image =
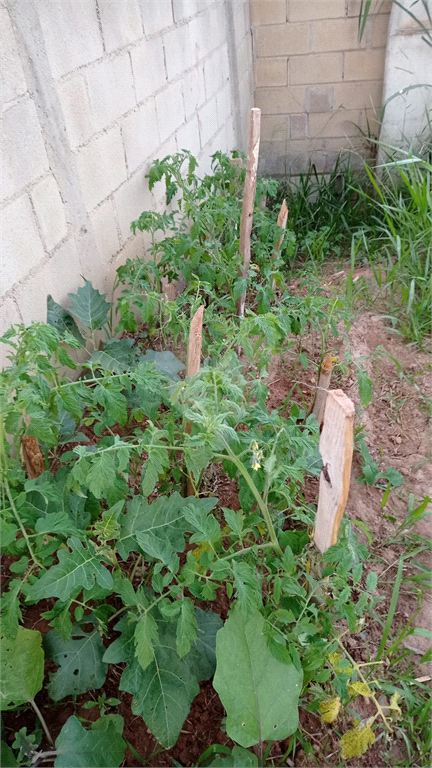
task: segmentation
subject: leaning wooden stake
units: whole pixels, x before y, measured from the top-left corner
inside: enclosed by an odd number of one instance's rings
[[[204,306],[201,304],[191,321],[188,348],[188,354],[186,376],[191,377],[198,373],[200,369],[202,342],[202,330]],[[186,492],[186,496],[194,495],[194,488],[189,475],[187,475]],[[185,426],[185,430],[187,434],[191,434],[192,426],[192,422],[188,421]]]
[[[241,222],[240,231],[240,253],[243,259],[243,266],[239,271],[239,276],[247,278],[249,270],[251,254],[251,236],[252,222],[255,198],[258,163],[260,136],[260,125],[261,111],[258,107],[251,110],[248,154]],[[244,317],[244,313],[246,297],[246,291],[244,291],[238,300],[237,305],[237,313],[239,317]]]
[[[326,354],[322,364],[317,388],[312,413],[315,415],[320,427],[323,422],[327,396],[327,392],[330,382],[332,371],[332,358],[330,354]]]
[[[345,394],[342,390],[328,391],[325,411],[324,424],[320,440],[320,451],[324,467],[320,479],[318,506],[316,520],[314,541],[317,548],[322,553],[337,542],[338,531],[348,498],[353,450],[354,418],[354,404]]]

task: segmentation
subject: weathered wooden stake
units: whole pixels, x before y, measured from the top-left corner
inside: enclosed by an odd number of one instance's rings
[[[288,211],[288,207],[284,198],[277,220],[277,225],[285,230],[287,225]],[[283,232],[280,237],[275,244],[275,251],[272,256],[272,260],[275,260],[281,248],[284,236]],[[272,283],[273,291],[276,286],[274,278]]]
[[[323,423],[327,396],[327,392],[330,382],[332,371],[332,358],[330,354],[326,354],[322,364],[313,406],[312,411],[321,427],[322,421]]]
[[[201,304],[191,321],[188,346],[188,354],[186,374],[190,378],[200,371],[202,341],[202,330],[204,306]],[[187,489],[186,496],[194,495],[194,490],[192,482],[188,474],[187,477]],[[192,426],[192,422],[188,421],[185,426],[185,430],[187,434],[191,434]]]
[[[239,276],[247,278],[249,270],[251,254],[251,236],[252,222],[255,198],[260,138],[260,125],[261,111],[258,107],[251,110],[250,125],[249,142],[245,183],[240,232],[240,253],[243,258],[243,266],[239,271]],[[239,317],[244,317],[244,313],[246,297],[246,291],[244,291],[238,300],[237,305],[237,313]]]
[[[322,553],[337,542],[339,528],[348,498],[353,450],[354,420],[354,404],[341,389],[327,392],[327,396],[324,419],[324,424],[320,440],[320,452],[324,466],[320,478],[318,505],[315,527],[314,541],[317,548]]]

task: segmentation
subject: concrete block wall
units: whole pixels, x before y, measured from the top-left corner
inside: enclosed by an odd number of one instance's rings
[[[331,171],[340,151],[351,150],[350,157],[352,166],[361,165],[361,158],[371,156],[376,146],[367,140],[367,135],[378,138],[388,23],[392,0],[375,0],[361,42],[358,42],[358,17],[361,0],[251,0],[255,86],[255,105],[262,110],[260,173],[279,176],[294,175],[307,171],[312,162],[320,174]]]
[[[144,255],[144,236],[132,236],[129,225],[144,209],[164,209],[163,185],[150,194],[145,177],[152,159],[188,148],[200,161],[200,173],[210,170],[210,155],[217,150],[246,149],[248,118],[253,96],[249,0],[22,0],[3,0],[0,9],[2,28],[1,66],[4,113],[0,334],[13,323],[46,320],[46,297],[49,292],[58,303],[67,304],[67,294],[82,284],[81,274],[102,291],[111,292],[117,266],[128,258]]]

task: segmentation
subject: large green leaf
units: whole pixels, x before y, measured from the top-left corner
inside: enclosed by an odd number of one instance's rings
[[[193,662],[196,673],[200,681],[210,679],[214,674],[216,667],[216,637],[217,633],[223,626],[223,621],[219,615],[211,611],[204,611],[196,606],[195,611],[197,622],[197,640],[195,645],[186,658],[188,660],[194,658]]]
[[[252,746],[260,741],[284,739],[296,730],[298,723],[298,701],[302,685],[302,675],[293,664],[285,664],[274,657],[268,647],[263,630],[265,620],[257,610],[247,618],[242,611],[234,609],[223,627],[217,634],[216,645],[217,666],[213,684],[220,697],[227,714],[227,735],[243,747]]]
[[[0,766],[3,768],[14,768],[19,765],[12,750],[6,742],[1,741],[0,752]]]
[[[191,703],[200,690],[196,677],[185,660],[179,658],[176,649],[175,625],[159,622],[159,640],[154,646],[154,660],[144,671],[136,659],[124,670],[119,688],[133,694],[132,711],[143,718],[147,726],[162,746],[167,749],[173,746],[176,742],[183,724],[189,713]]]
[[[118,375],[133,369],[138,365],[139,349],[134,347],[134,339],[119,339],[113,338],[105,342],[103,351],[98,350],[93,353],[87,362],[90,365],[94,365]]]
[[[94,584],[96,580],[101,587],[112,590],[113,584],[112,575],[101,562],[101,558],[88,549],[84,548],[80,541],[75,537],[71,537],[67,542],[71,552],[59,549],[57,553],[59,562],[44,573],[40,579],[32,585],[28,591],[28,598],[35,602],[44,598],[54,596],[64,601],[68,599],[72,592],[79,586],[89,590]]]
[[[101,295],[99,291],[93,288],[91,282],[86,280],[84,286],[79,288],[75,294],[69,293],[68,295],[71,301],[71,313],[83,323],[87,327],[93,331],[97,329],[101,329],[108,321],[108,315],[112,304],[107,302],[104,295]]]
[[[176,358],[174,354],[170,351],[163,351],[161,352],[148,349],[145,354],[141,358],[143,362],[153,362],[156,368],[167,375],[171,379],[175,382],[180,380],[178,373],[185,368],[184,364]]]
[[[136,496],[127,506],[127,513],[118,519],[121,526],[121,531],[117,546],[120,555],[125,561],[131,550],[141,550],[137,537],[137,533],[152,534],[169,543],[176,552],[183,552],[185,547],[185,532],[191,528],[184,517],[184,507],[197,508],[208,512],[217,504],[217,499],[209,498],[205,499],[185,498],[181,497],[179,493],[175,492],[170,497],[160,496],[150,505],[144,497]]]
[[[48,295],[47,300],[47,323],[52,326],[62,335],[68,332],[73,335],[83,347],[85,343],[84,340],[75,321],[68,311],[52,299],[52,295]]]
[[[2,637],[1,642],[1,710],[10,709],[32,700],[42,687],[44,674],[44,653],[42,647],[42,635],[38,631],[26,629],[20,626],[14,639]]]
[[[54,764],[55,768],[116,768],[121,765],[124,759],[126,744],[121,735],[113,725],[112,718],[101,718],[93,724],[92,730],[85,730],[79,721],[75,716],[71,716],[64,725],[55,743],[57,754]]]
[[[100,688],[104,683],[108,669],[108,665],[102,661],[105,649],[100,635],[96,629],[89,633],[84,632],[78,625],[74,625],[71,638],[65,641],[55,629],[48,632],[44,639],[44,645],[47,656],[53,660],[59,667],[57,671],[50,674],[50,681],[48,687],[51,698],[56,701],[70,695],[76,695]]]

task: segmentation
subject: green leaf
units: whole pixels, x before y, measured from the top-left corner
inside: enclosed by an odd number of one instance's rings
[[[56,329],[62,337],[67,332],[71,334],[83,347],[85,342],[81,334],[75,321],[68,311],[52,299],[52,295],[47,295],[47,323]]]
[[[47,656],[53,660],[60,667],[57,671],[50,674],[50,680],[48,688],[51,697],[55,702],[70,695],[77,695],[91,690],[100,688],[104,683],[109,666],[101,660],[105,650],[100,633],[95,629],[89,633],[84,632],[78,625],[74,625],[71,639],[65,641],[55,629],[48,632],[44,639],[44,645]]]
[[[1,676],[2,680],[1,693],[1,710],[12,709],[20,705],[33,700],[35,696],[42,688],[44,673],[44,653],[42,647],[42,635],[38,631],[26,629],[20,626],[14,640],[2,636],[1,643]]]
[[[57,754],[54,764],[55,768],[118,768],[123,761],[126,747],[126,743],[116,729],[110,726],[110,721],[105,721],[102,728],[93,726],[92,730],[85,730],[79,721],[75,716],[71,716],[64,725],[55,743]]]
[[[358,381],[359,393],[361,404],[363,408],[367,408],[370,403],[372,399],[373,389],[373,382],[368,376],[365,370],[361,367],[357,369],[357,377]]]
[[[158,639],[158,629],[157,624],[154,618],[149,612],[144,612],[139,618],[135,626],[134,634],[135,644],[135,654],[142,669],[144,670],[154,661],[154,654],[153,647]]]
[[[2,740],[1,742],[0,763],[1,768],[14,768],[19,765],[12,750],[7,743]]]
[[[225,757],[216,757],[209,766],[224,768],[258,768],[258,759],[255,754],[243,748],[244,747],[234,746],[232,752]],[[218,749],[214,750],[222,753],[222,749],[217,744]]]
[[[91,465],[86,475],[86,484],[91,493],[98,499],[107,498],[107,489],[113,489],[117,478],[117,470],[115,457],[112,452],[105,452],[93,455]]]
[[[234,586],[236,590],[236,596],[238,600],[240,608],[245,615],[252,613],[261,606],[262,600],[261,586],[256,577],[256,570],[251,567],[248,563],[234,561],[232,566],[234,574]]]
[[[2,551],[4,551],[8,548],[11,543],[15,541],[18,530],[17,526],[1,518],[0,525],[0,536]]]
[[[98,350],[93,353],[87,362],[89,365],[96,366],[116,374],[121,374],[135,368],[137,364],[139,351],[133,347],[134,343],[134,339],[117,339],[113,338],[105,342],[103,351]]]
[[[180,658],[183,658],[190,650],[197,637],[197,628],[198,626],[193,604],[190,598],[186,597],[180,603],[181,608],[179,617],[177,622],[176,643],[177,652]]]
[[[158,444],[153,443],[149,452],[147,463],[146,461],[141,486],[142,495],[147,496],[152,493],[159,478],[159,475],[163,475],[170,465],[170,460],[166,446],[159,440]]]
[[[121,426],[124,426],[127,420],[127,405],[125,396],[120,391],[116,391],[112,386],[110,387],[99,385],[94,389],[94,395],[96,402],[100,404],[105,410],[107,417],[114,423],[119,422]]]
[[[212,514],[208,514],[203,510],[191,505],[187,505],[183,511],[184,516],[192,531],[198,531],[190,537],[190,543],[213,542],[218,541],[221,537],[221,532],[220,525],[216,519]]]
[[[377,588],[378,578],[378,574],[372,571],[367,574],[366,588],[368,591],[372,591],[376,589]]]
[[[388,480],[390,484],[394,487],[400,487],[404,482],[404,477],[401,472],[392,467],[391,467],[385,472],[384,478]]]
[[[244,514],[240,511],[236,512],[232,510],[227,508],[223,508],[224,516],[227,524],[231,529],[237,536],[241,536],[243,530],[244,520]]]
[[[264,619],[257,610],[248,619],[238,610],[233,610],[223,628],[218,632],[216,645],[217,665],[213,686],[218,693],[227,713],[226,727],[228,736],[245,748],[266,740],[282,740],[294,732],[298,725],[298,701],[302,686],[302,674],[294,666],[280,662],[272,654],[268,647],[264,633]]]
[[[75,537],[71,537],[67,542],[71,552],[60,549],[57,552],[59,563],[43,573],[40,579],[31,586],[27,594],[28,598],[34,602],[47,597],[55,596],[64,601],[68,599],[73,591],[79,586],[89,590],[96,581],[101,587],[112,590],[113,580],[110,572],[102,564],[100,558],[89,550],[84,548],[80,541]]]
[[[85,326],[93,331],[97,329],[101,329],[108,321],[108,315],[112,304],[107,302],[104,295],[101,295],[97,289],[94,289],[90,281],[85,280],[85,285],[79,288],[75,294],[69,293],[68,295],[71,301],[71,313],[82,322]]]
[[[156,368],[167,375],[171,379],[178,382],[180,379],[178,373],[185,368],[184,364],[176,358],[174,354],[170,351],[164,351],[160,352],[148,349],[141,359],[146,362],[153,362]]]
[[[154,647],[154,660],[144,672],[136,659],[124,672],[119,685],[120,689],[133,694],[132,709],[133,713],[141,716],[154,736],[165,749],[172,747],[176,742],[183,724],[189,713],[191,702],[199,692],[198,680],[185,659],[180,659],[176,651],[175,626],[165,622],[159,622],[159,640]]]
[[[19,596],[23,582],[18,579],[14,579],[9,582],[9,588],[8,592],[3,592],[1,599],[1,629],[2,635],[11,639],[16,638],[21,617],[21,612],[20,607]]]
[[[103,662],[114,664],[125,662],[131,664],[135,663],[135,621],[127,617],[123,617],[114,627],[117,632],[121,632],[121,636],[112,642],[105,651],[103,658]]]
[[[197,638],[196,643],[190,654],[195,671],[199,680],[207,680],[212,677],[216,668],[216,638],[217,632],[223,627],[223,621],[219,615],[211,611],[205,611],[196,607],[195,612],[197,623]]]

